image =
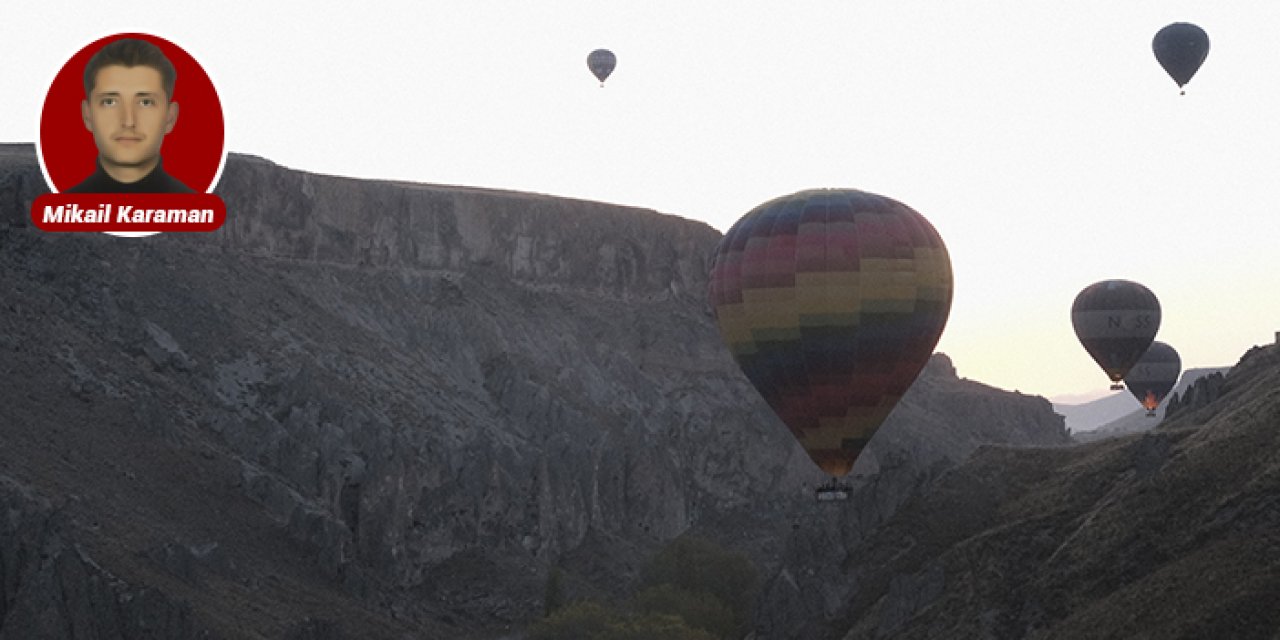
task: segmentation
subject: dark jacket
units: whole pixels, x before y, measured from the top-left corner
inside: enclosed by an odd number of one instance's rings
[[[96,164],[97,168],[94,174],[75,186],[65,191],[65,193],[195,193],[195,191],[167,173],[163,169],[163,162],[158,163],[154,170],[140,180],[130,183],[123,183],[116,180],[106,173],[99,160]]]

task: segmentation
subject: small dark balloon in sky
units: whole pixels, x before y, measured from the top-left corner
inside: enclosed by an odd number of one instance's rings
[[[587,60],[588,66],[594,76],[599,80],[602,87],[605,81],[613,71],[616,65],[616,57],[614,53],[607,49],[597,49],[590,53]]]
[[[1209,49],[1209,41],[1206,32],[1194,24],[1179,22],[1168,25],[1160,30],[1153,39],[1153,51],[1160,64],[1180,88],[1189,82],[1206,59]]]

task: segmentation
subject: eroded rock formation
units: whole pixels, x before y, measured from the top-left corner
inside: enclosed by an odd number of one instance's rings
[[[814,514],[810,488],[821,477],[735,367],[719,340],[704,297],[708,261],[720,233],[703,224],[645,210],[527,194],[317,176],[241,155],[229,158],[219,188],[228,208],[228,224],[216,233],[128,239],[35,231],[27,218],[30,201],[45,189],[30,146],[0,147],[0,473],[42,501],[81,497],[65,506],[66,538],[130,589],[156,589],[175,623],[232,637],[247,628],[271,637],[464,637],[519,626],[539,612],[547,567],[567,565],[580,592],[622,592],[649,553],[675,536],[699,527],[750,551],[771,578],[763,624],[810,614],[785,604],[819,583],[810,538],[857,541],[890,517],[921,483],[985,443],[1062,444],[1067,436],[1047,401],[991,389],[956,377],[950,362],[937,357],[860,464],[857,496],[843,510]],[[5,602],[33,602],[47,575],[31,569],[15,576]],[[852,584],[845,575],[823,591],[823,615],[840,613]],[[41,615],[69,621],[71,603],[54,599]],[[744,522],[763,523],[736,543]],[[815,523],[795,530],[796,517]]]

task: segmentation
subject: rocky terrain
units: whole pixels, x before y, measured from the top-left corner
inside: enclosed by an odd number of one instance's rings
[[[720,234],[705,225],[649,211],[527,194],[342,179],[287,170],[257,158],[231,156],[219,186],[230,220],[218,233],[124,239],[95,234],[46,234],[29,226],[29,202],[45,188],[30,145],[0,145],[0,498],[9,509],[0,541],[0,638],[481,638],[513,634],[538,613],[548,568],[566,569],[577,594],[624,594],[642,562],[665,542],[687,531],[704,531],[753,555],[771,581],[760,608],[763,627],[809,616],[814,603],[796,602],[787,585],[818,585],[803,559],[826,551],[808,536],[866,536],[925,481],[984,443],[1064,444],[1065,431],[1046,400],[1007,393],[957,378],[950,362],[939,355],[858,467],[857,498],[842,508],[815,511],[810,490],[822,478],[733,365],[715,332],[704,296],[708,260]],[[819,621],[841,610],[848,583],[824,586]]]
[[[945,473],[903,507],[868,539],[848,550],[863,589],[845,602],[847,638],[1280,638],[1280,513],[1280,346],[1251,349],[1216,387],[1215,397],[1196,408],[1178,410],[1155,431],[1074,447],[1029,449],[981,448],[966,462]]]
[[[1080,405],[1055,405],[1055,411],[1065,417],[1074,442],[1088,442],[1147,431],[1159,425],[1171,408],[1177,412],[1181,396],[1186,396],[1190,388],[1204,378],[1216,375],[1219,381],[1230,367],[1191,368],[1184,372],[1173,389],[1157,409],[1155,416],[1148,416],[1131,394],[1126,392],[1118,392],[1098,400]],[[1075,424],[1081,428],[1073,428],[1073,415]]]
[[[1131,394],[1120,392],[1111,392],[1106,395],[1090,401],[1075,404],[1067,403],[1054,403],[1054,411],[1064,417],[1066,426],[1077,437],[1084,433],[1094,431],[1115,420],[1120,419],[1134,412],[1135,407],[1140,407]]]

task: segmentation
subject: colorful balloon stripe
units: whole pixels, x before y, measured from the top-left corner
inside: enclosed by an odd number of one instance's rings
[[[951,307],[952,281],[950,261],[941,238],[924,217],[900,202],[881,196],[853,190],[810,190],[773,200],[749,212],[730,229],[719,245],[711,273],[710,298],[724,339],[744,373],[823,470],[837,477],[847,474],[863,448],[925,365],[941,334]]]

